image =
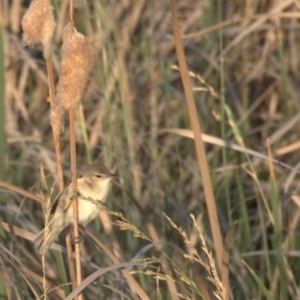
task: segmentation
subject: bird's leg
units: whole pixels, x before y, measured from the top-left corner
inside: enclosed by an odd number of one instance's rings
[[[63,212],[66,213],[69,208],[71,204],[75,197],[76,198],[77,196],[77,199],[80,195],[81,194],[77,191],[76,191],[72,193],[74,194],[68,199],[70,200],[68,204],[64,209]]]
[[[79,235],[78,237],[74,237],[71,239],[71,243],[74,244],[79,244],[81,242],[81,238]]]

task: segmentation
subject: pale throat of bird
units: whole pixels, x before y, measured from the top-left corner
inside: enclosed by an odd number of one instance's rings
[[[89,182],[85,180],[78,186],[78,190],[79,194],[88,199],[89,198],[93,200],[104,202],[105,201],[111,186],[111,178],[103,178],[99,180],[98,180],[94,183]]]

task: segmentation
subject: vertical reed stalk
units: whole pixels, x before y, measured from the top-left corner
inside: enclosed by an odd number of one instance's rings
[[[199,167],[202,178],[206,204],[207,204],[208,215],[210,224],[216,253],[217,263],[219,270],[221,270],[222,264],[223,244],[219,221],[217,213],[216,205],[211,182],[202,136],[202,133],[199,121],[191,84],[188,72],[185,56],[183,49],[180,33],[178,23],[178,16],[176,0],[172,0],[172,11],[173,33],[175,42],[175,46],[179,64],[183,86],[187,104],[192,129],[194,133],[195,139],[194,138]]]
[[[52,129],[53,133],[53,138],[55,153],[57,169],[57,173],[59,189],[61,192],[64,188],[64,185],[62,165],[59,136],[58,132]],[[68,263],[70,274],[72,284],[72,288],[75,289],[77,285],[76,282],[76,276],[74,263],[73,258],[73,253],[71,243],[71,234],[69,229],[66,234],[66,245],[67,249]],[[49,99],[52,110],[55,105],[55,92],[54,85],[53,70],[52,55],[50,58],[46,60],[47,66],[48,81],[49,91]]]
[[[79,233],[78,214],[78,198],[76,195],[77,187],[76,164],[76,147],[75,124],[75,111],[70,109],[69,113],[70,135],[70,147],[71,161],[72,183],[72,187],[74,194],[73,200],[74,234],[75,244],[76,266],[76,276],[77,284],[78,286],[81,282],[81,273],[80,250]],[[79,294],[78,299],[79,299],[83,296]]]
[[[76,146],[75,123],[75,110],[70,110],[69,113],[70,135],[70,149],[71,161],[72,183],[72,188],[74,193],[73,204],[73,217],[74,229],[75,249],[75,253],[76,257],[75,261],[76,265],[76,275],[77,287],[81,282],[81,273],[80,250],[79,229],[78,206],[78,198],[76,195],[77,188],[76,155]],[[73,23],[73,15],[74,5],[73,0],[70,0],[69,15],[69,21]],[[74,299],[82,300],[82,294],[80,294]]]
[[[4,110],[5,88],[4,62],[4,45],[3,26],[3,22],[1,14],[0,17],[0,153],[5,153],[6,146],[5,135],[5,123]],[[0,161],[0,179],[4,180],[5,176],[5,156],[1,154]],[[2,5],[0,2],[0,12],[2,9]]]

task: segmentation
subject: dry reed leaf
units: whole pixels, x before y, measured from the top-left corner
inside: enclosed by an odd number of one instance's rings
[[[212,233],[212,236],[215,248],[218,266],[221,266],[222,262],[222,255],[223,249],[222,236],[220,228],[220,225],[217,213],[216,203],[212,186],[204,144],[202,138],[202,131],[197,113],[197,111],[191,83],[189,76],[187,64],[178,23],[178,15],[177,4],[175,0],[172,0],[171,11],[172,9],[172,14],[173,34],[175,43],[175,47],[179,65],[181,78],[183,86],[189,115],[192,129],[195,137],[194,139],[199,168],[203,183],[203,187],[210,225]]]
[[[81,98],[83,94],[87,81],[89,73],[95,60],[95,53],[92,47],[87,40],[85,36],[79,33],[74,26],[73,22],[69,22],[64,30],[61,65],[61,72],[58,85],[57,96],[57,100],[62,107],[66,110],[75,110],[79,107]]]
[[[36,234],[33,233],[16,226],[12,226],[9,224],[5,222],[2,222],[1,225],[2,226],[4,230],[17,236],[21,237],[30,241],[33,241],[36,235]]]
[[[285,155],[298,150],[300,147],[300,142],[298,141],[296,141],[292,143],[281,147],[276,150],[274,154],[274,155],[279,156]]]
[[[239,43],[247,36],[254,31],[261,27],[264,23],[268,21],[270,17],[270,15],[276,14],[281,12],[289,6],[294,3],[294,0],[286,0],[288,1],[280,2],[271,9],[268,14],[262,16],[254,22],[249,25],[246,29],[242,31],[228,44],[224,50],[224,55],[227,55],[233,47]]]
[[[99,277],[104,274],[114,270],[129,268],[136,266],[138,267],[143,265],[141,263],[131,262],[129,263],[119,263],[110,265],[109,267],[101,268],[96,271],[87,277],[64,299],[68,300],[72,300],[75,296],[79,295],[80,292],[94,281]],[[145,293],[143,299],[149,299]]]
[[[225,140],[211,135],[209,135],[202,133],[202,138],[204,142],[214,145],[222,147],[224,147],[244,153],[267,161],[268,160],[268,156],[264,154],[249,148],[241,147],[241,146],[230,141]],[[164,128],[166,129],[161,129],[157,131],[160,133],[172,133],[185,137],[189,138],[194,139],[194,134],[192,130],[179,128]],[[299,173],[298,168],[299,167],[295,168],[294,166],[290,166],[276,159],[272,158],[272,162],[281,166],[289,170]],[[275,154],[278,155],[278,151],[276,151]],[[280,156],[283,153],[279,153]]]
[[[146,294],[142,288],[138,283],[131,275],[128,269],[123,269],[121,272],[126,279],[130,288],[132,291],[132,299],[137,299],[133,297],[135,296],[135,293],[139,295],[141,299],[149,299]],[[107,248],[105,244],[100,241],[92,232],[87,229],[86,232],[93,240],[98,246],[102,248],[102,249],[106,254],[112,261],[115,264],[119,263],[119,261],[115,255]],[[115,213],[121,217],[119,218],[124,218],[121,214]]]
[[[233,299],[232,297],[232,293],[230,283],[230,277],[229,279],[230,272],[229,268],[230,256],[230,252],[232,240],[233,230],[234,232],[234,226],[232,226],[227,233],[224,242],[224,247],[222,263],[221,276],[221,280],[223,288],[224,286],[225,298],[228,299]]]
[[[53,14],[53,8],[50,0],[34,0],[25,14],[22,21],[23,35],[23,41],[25,45],[33,46],[33,45],[38,43],[42,43],[43,47],[43,53],[46,60],[50,58],[51,50],[51,43],[55,27],[56,26]]]
[[[22,271],[26,268],[22,268],[22,270],[20,270],[19,266],[23,266],[22,262],[19,257],[18,257],[10,250],[2,245],[0,245],[1,257],[5,258],[8,260],[13,261],[14,272],[19,275],[22,280],[26,283],[28,290],[30,290],[35,298],[35,299],[39,299],[39,296],[35,290],[35,289],[32,284],[28,278],[28,274],[23,272]],[[10,298],[5,297],[1,297],[1,299],[13,299],[15,298],[10,297]],[[11,282],[15,282],[13,278],[10,278],[14,281]],[[15,299],[20,299],[18,298],[20,297],[16,298]],[[15,287],[14,290],[16,290]],[[8,272],[11,273],[13,272]]]
[[[0,186],[1,186],[19,194],[23,195],[23,196],[34,200],[43,204],[45,203],[45,200],[40,197],[37,196],[23,189],[11,184],[0,180]]]
[[[180,293],[176,294],[179,295],[177,296],[183,299],[191,300],[194,299],[186,295],[184,295]]]

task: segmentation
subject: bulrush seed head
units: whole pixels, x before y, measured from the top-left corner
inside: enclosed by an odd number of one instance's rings
[[[81,98],[83,94],[87,81],[89,73],[95,60],[95,53],[92,47],[87,40],[82,34],[78,33],[73,24],[73,22],[69,22],[64,31],[61,64],[61,68],[57,92],[57,100],[62,107],[66,110],[75,110],[79,107]]]
[[[59,135],[63,132],[64,128],[63,123],[63,117],[64,111],[62,107],[58,105],[55,104],[51,106],[50,122],[53,130],[57,135]]]
[[[29,8],[25,14],[22,21],[23,35],[23,41],[25,45],[31,46],[38,43],[42,43],[43,47],[43,52],[45,60],[49,59],[51,52],[51,43],[55,27],[55,22],[53,14],[53,8],[50,0],[33,0]]]

